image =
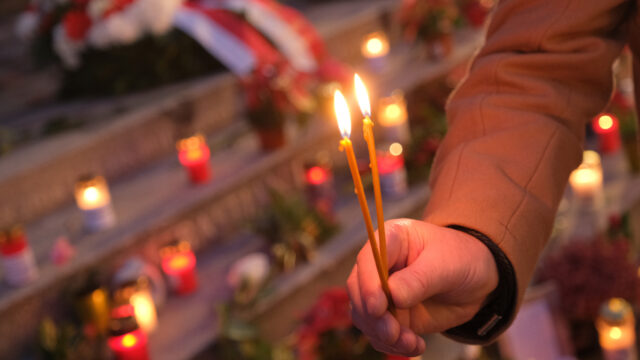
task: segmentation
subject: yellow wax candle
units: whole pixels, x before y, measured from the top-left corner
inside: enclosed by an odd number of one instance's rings
[[[364,118],[363,123],[363,130],[364,138],[368,146],[370,162],[376,207],[376,212],[378,223],[378,232],[380,243],[380,248],[381,260],[386,279],[388,277],[388,260],[386,248],[386,234],[384,224],[384,217],[377,158],[375,142],[373,131],[373,123],[370,117],[371,113],[369,98],[365,85],[356,73],[354,77],[355,83],[355,88],[356,96]]]
[[[351,130],[350,114],[346,100],[340,91],[336,90],[334,98],[334,104],[341,133],[343,138],[340,142],[340,149],[344,151],[346,155],[354,184],[355,190],[361,209],[365,223],[376,266],[383,290],[390,304],[392,304],[386,273],[383,268],[377,244],[375,238],[375,234],[362,183],[359,173],[357,163],[353,149],[352,143],[349,138]]]

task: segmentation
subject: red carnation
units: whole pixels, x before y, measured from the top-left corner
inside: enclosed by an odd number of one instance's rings
[[[84,38],[86,33],[91,25],[91,20],[87,14],[82,11],[75,10],[67,13],[63,20],[63,26],[68,37],[73,40],[79,41]]]

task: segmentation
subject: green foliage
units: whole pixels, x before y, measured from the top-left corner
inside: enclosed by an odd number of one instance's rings
[[[255,232],[267,239],[271,245],[272,253],[279,265],[285,270],[291,270],[300,260],[307,261],[311,258],[316,247],[324,242],[337,231],[337,225],[312,207],[300,196],[296,194],[285,194],[272,191],[271,196],[271,202],[268,208],[264,210],[264,215],[258,220],[254,228]]]

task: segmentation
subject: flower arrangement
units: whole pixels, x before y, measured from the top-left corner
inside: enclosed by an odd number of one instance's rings
[[[255,231],[269,241],[272,256],[277,266],[284,271],[288,271],[292,269],[298,264],[312,259],[317,246],[326,241],[337,229],[337,225],[309,205],[299,196],[291,197],[272,191],[270,207],[264,211],[264,216],[257,221]]]
[[[447,128],[446,117],[444,109],[444,104],[451,90],[444,80],[431,82],[426,86],[419,87],[407,95],[409,117],[411,121],[411,139],[405,153],[405,162],[407,169],[409,184],[421,183],[427,180],[434,157]]]
[[[63,73],[60,96],[64,98],[116,95],[142,90],[219,71],[224,68],[218,60],[205,51],[199,43],[173,26],[174,15],[184,0],[33,0],[16,24],[16,32],[20,38],[30,43],[37,62],[44,65],[53,62],[61,65]]]
[[[16,32],[24,39],[32,39],[36,37],[51,37],[52,47],[56,54],[67,68],[74,69],[81,65],[81,53],[88,48],[103,49],[116,46],[129,45],[147,35],[153,35],[157,36],[165,34],[171,29],[173,16],[183,0],[166,0],[162,1],[148,0],[33,0],[25,13],[21,15],[16,26]]]
[[[453,45],[452,34],[454,28],[459,21],[460,17],[459,11],[457,5],[454,0],[404,0],[399,13],[399,21],[404,30],[405,37],[410,41],[417,41],[423,43],[427,48],[427,52],[430,57],[440,58],[447,55],[452,51]]]
[[[572,321],[593,321],[597,316],[601,304],[613,297],[623,298],[632,303],[637,303],[640,287],[640,280],[637,275],[637,266],[630,260],[631,256],[629,242],[621,237],[608,242],[601,239],[590,242],[572,242],[544,261],[539,276],[541,280],[552,280],[556,282],[561,294],[561,303],[564,314]]]
[[[304,360],[318,360],[341,359],[346,360],[407,359],[400,357],[391,357],[376,351],[370,344],[366,337],[352,324],[349,307],[349,299],[345,289],[341,288],[335,288],[325,291],[304,317],[303,323],[296,333],[296,341],[297,359]]]

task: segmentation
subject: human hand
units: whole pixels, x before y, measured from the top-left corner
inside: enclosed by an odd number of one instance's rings
[[[385,222],[387,241],[388,262],[390,268],[389,287],[396,309],[395,318],[388,310],[388,302],[382,290],[369,243],[361,249],[347,283],[347,287],[351,301],[353,323],[367,336],[378,351],[406,356],[416,356],[422,354],[426,345],[420,334],[441,332],[470,320],[480,310],[489,294],[498,286],[498,273],[494,258],[489,250],[481,241],[466,233],[417,220],[398,219]]]

